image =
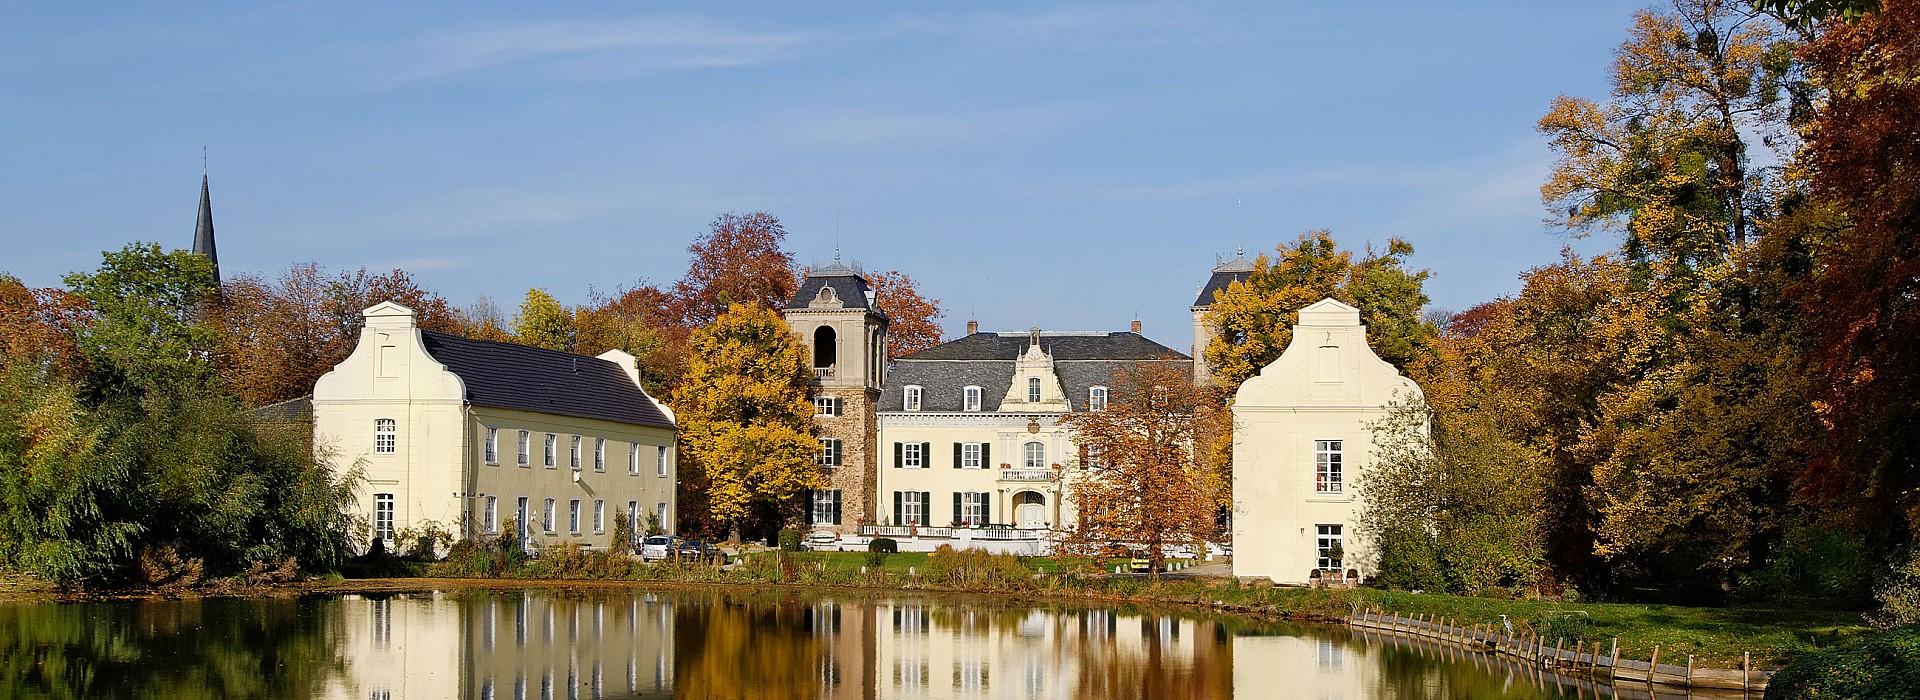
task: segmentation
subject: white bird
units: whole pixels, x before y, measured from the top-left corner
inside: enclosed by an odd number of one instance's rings
[[[1501,622],[1507,636],[1511,637],[1514,633],[1513,627],[1507,615],[1500,615]]]

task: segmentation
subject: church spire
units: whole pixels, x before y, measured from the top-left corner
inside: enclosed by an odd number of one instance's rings
[[[214,281],[216,289],[220,283],[219,271],[211,209],[209,182],[207,173],[203,171],[203,178],[195,236],[191,253],[205,256],[214,265]]]

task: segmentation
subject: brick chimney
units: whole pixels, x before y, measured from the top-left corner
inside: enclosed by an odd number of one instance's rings
[[[1136,319],[1131,322],[1131,332],[1137,334],[1141,333],[1142,328],[1141,321]]]
[[[967,334],[970,335],[978,333],[978,323],[974,320],[969,320],[967,324]]]

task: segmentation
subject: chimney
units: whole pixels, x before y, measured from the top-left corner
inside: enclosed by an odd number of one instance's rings
[[[978,323],[974,320],[969,320],[967,324],[967,334],[970,335],[978,333]]]
[[[1131,332],[1137,334],[1141,333],[1142,328],[1140,320],[1134,319],[1131,323]]]

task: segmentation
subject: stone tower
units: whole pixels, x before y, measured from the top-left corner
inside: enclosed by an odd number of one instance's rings
[[[806,346],[813,367],[816,429],[823,442],[819,460],[829,475],[829,488],[810,497],[803,527],[856,535],[861,522],[872,523],[877,475],[877,405],[885,376],[887,316],[876,304],[874,292],[860,267],[843,263],[837,253],[832,263],[809,271],[782,315]]]
[[[1211,328],[1204,322],[1204,316],[1211,309],[1216,292],[1226,289],[1232,282],[1244,282],[1255,267],[1254,262],[1245,258],[1243,249],[1237,251],[1234,259],[1223,261],[1217,260],[1209,279],[1201,288],[1194,303],[1190,308],[1193,320],[1194,342],[1192,349],[1194,383],[1204,386],[1212,382],[1211,368],[1205,359],[1205,350],[1213,336]]]

